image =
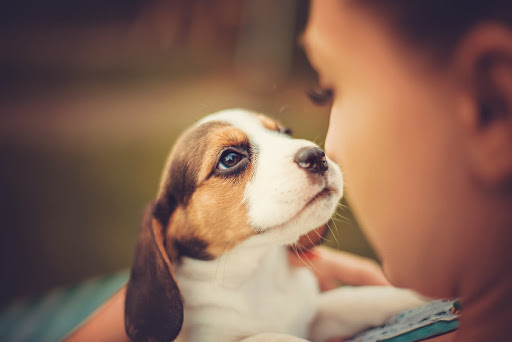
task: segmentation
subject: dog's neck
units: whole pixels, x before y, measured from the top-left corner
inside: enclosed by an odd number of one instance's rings
[[[246,241],[228,251],[216,259],[207,261],[183,257],[180,264],[177,268],[179,276],[198,281],[212,282],[223,287],[237,287],[249,281],[258,273],[268,271],[277,262],[286,267],[287,260],[281,256],[276,258],[276,254],[286,254],[285,247],[278,244],[259,244],[252,241]]]
[[[185,311],[185,322],[183,328],[183,335],[192,340],[203,341],[207,340],[224,341],[233,340],[237,336],[249,336],[258,332],[275,331],[306,337],[308,325],[314,315],[318,288],[316,279],[310,270],[305,268],[291,268],[287,256],[286,244],[266,239],[250,238],[216,259],[207,261],[184,257],[175,270],[175,275],[184,299]]]

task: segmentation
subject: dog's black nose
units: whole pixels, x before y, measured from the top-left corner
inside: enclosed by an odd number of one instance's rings
[[[312,173],[323,174],[328,169],[328,165],[327,160],[325,154],[323,150],[317,147],[308,147],[299,150],[295,156],[294,161],[302,168]]]

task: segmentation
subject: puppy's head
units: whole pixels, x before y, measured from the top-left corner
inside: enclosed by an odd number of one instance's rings
[[[179,334],[183,318],[181,297],[173,275],[171,264],[178,263],[183,256],[205,260],[214,259],[244,241],[250,244],[291,244],[313,229],[323,225],[330,219],[342,194],[342,177],[339,168],[312,142],[291,138],[287,129],[268,117],[241,110],[230,110],[209,115],[182,135],[171,152],[166,165],[156,200],[148,207],[142,226],[126,297],[125,320],[128,334],[134,339],[171,340]]]

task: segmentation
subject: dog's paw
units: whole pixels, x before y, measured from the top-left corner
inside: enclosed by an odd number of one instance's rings
[[[392,316],[397,313],[406,310],[425,304],[427,300],[412,291],[408,290],[385,286],[367,286],[363,287],[344,287],[325,292],[320,295],[317,310],[317,314],[310,327],[310,339],[315,342],[323,342],[334,337],[349,337],[368,328],[381,325]]]

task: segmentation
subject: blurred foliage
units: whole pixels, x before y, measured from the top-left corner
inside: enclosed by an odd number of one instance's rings
[[[29,13],[39,19],[14,22],[0,27],[0,31],[12,33],[0,37],[0,73],[3,77],[0,86],[0,225],[2,235],[0,242],[0,304],[15,297],[44,291],[54,286],[69,284],[90,277],[130,267],[143,207],[154,197],[167,153],[180,132],[206,114],[225,108],[242,107],[272,115],[294,130],[294,136],[313,140],[322,146],[328,123],[328,108],[314,107],[303,93],[315,83],[314,75],[299,48],[292,44],[286,73],[275,79],[266,70],[277,70],[271,59],[261,63],[257,59],[243,60],[237,52],[240,43],[238,33],[247,15],[241,5],[231,6],[235,0],[226,0],[216,9],[222,25],[201,35],[197,27],[207,28],[214,24],[205,18],[211,5],[203,1],[191,2],[187,39],[175,46],[175,38],[167,36],[168,21],[181,13],[164,2],[154,1],[146,5],[132,0],[124,18],[106,16],[99,20],[85,11],[78,26],[67,21],[48,23],[43,14]],[[339,213],[346,217],[330,227],[336,235],[327,244],[366,256],[375,257],[347,208]],[[303,25],[307,7],[304,1],[288,2],[294,9],[291,22],[295,38]],[[252,83],[247,70],[266,75],[265,82]],[[102,4],[83,2],[95,9],[100,11]],[[265,6],[272,6],[272,1],[260,1]],[[59,15],[67,15],[64,7]]]

